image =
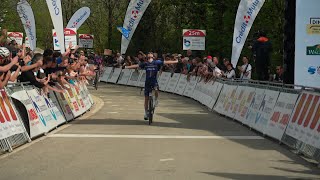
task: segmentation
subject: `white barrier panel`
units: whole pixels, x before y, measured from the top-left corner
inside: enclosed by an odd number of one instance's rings
[[[120,68],[114,68],[112,71],[112,72],[109,77],[107,82],[114,83],[114,84],[117,83],[119,77],[122,69]]]
[[[203,95],[201,100],[200,101],[201,103],[209,108],[210,104],[212,100],[214,87],[213,84],[215,83],[211,81],[209,82],[207,82],[204,87],[203,90]]]
[[[47,128],[48,132],[56,127],[57,127],[57,124],[55,122],[54,118],[50,112],[49,112],[47,107],[46,106],[44,98],[42,97],[36,89],[32,89],[26,91],[29,97],[32,101],[32,103],[36,111],[36,112],[40,119]]]
[[[248,111],[255,94],[255,88],[251,87],[245,87],[245,90],[241,99],[237,101],[241,102],[240,103],[238,109],[234,118],[235,119],[243,123],[243,122],[246,118],[246,115]]]
[[[202,89],[204,85],[204,82],[199,80],[197,80],[197,83],[193,91],[191,98],[192,98],[197,101],[200,102],[200,101],[202,94]]]
[[[138,70],[134,70],[131,74],[130,79],[129,77],[128,84],[126,85],[133,86],[137,86],[140,75],[140,72]]]
[[[10,100],[7,94],[4,90],[0,90],[1,93],[0,98],[0,106],[1,110],[0,117],[0,125],[1,123],[0,130],[0,139],[3,139],[9,137],[13,135],[19,134],[24,132],[24,129],[22,124],[18,117],[18,116],[15,110],[12,105]]]
[[[32,138],[48,132],[48,129],[44,120],[45,119],[40,119],[34,106],[32,101],[29,97],[25,90],[21,90],[21,91],[14,92],[11,96],[11,97],[16,99],[22,103],[25,107],[28,114],[29,125],[30,129],[30,137]]]
[[[119,77],[118,84],[125,85],[127,85],[130,77],[133,71],[134,70],[128,69],[123,69]]]
[[[212,94],[211,95],[212,99],[210,103],[209,104],[208,108],[213,109],[213,108],[215,105],[217,101],[221,91],[223,87],[223,84],[219,82],[214,82],[212,88],[212,92],[211,90]]]
[[[292,137],[316,148],[320,148],[320,94],[308,92],[303,92],[298,101],[295,107],[294,112],[291,118],[286,130],[286,134]]]
[[[171,73],[167,72],[162,72],[159,78],[159,82],[158,82],[159,84],[159,88],[161,91],[165,91],[166,89],[166,87],[168,83],[169,82],[171,77]]]
[[[107,82],[108,82],[108,80],[112,72],[112,69],[114,68],[110,67],[106,67],[105,71],[103,75],[100,79],[100,81]]]
[[[83,100],[84,105],[85,107],[85,111],[89,110],[90,109],[92,105],[89,98],[89,97],[88,93],[87,95],[83,87],[83,83],[82,82],[78,82],[76,87],[80,94],[80,99]]]
[[[179,81],[180,77],[180,73],[177,73],[173,74],[173,75],[168,83],[165,91],[168,92],[174,93],[177,85]]]
[[[53,91],[50,91],[49,94],[50,98],[52,101],[64,115],[65,119],[68,121],[73,119],[74,118],[71,110],[68,112],[63,103],[61,100],[61,98],[58,100],[57,98],[61,95],[59,94],[56,95]]]
[[[225,84],[220,94],[220,96],[216,105],[214,108],[215,111],[221,114],[228,115],[228,113],[227,113],[230,108],[232,108],[232,99],[235,97],[237,86]]]
[[[271,117],[272,114],[271,114],[274,108],[280,93],[278,92],[280,91],[265,90],[264,95],[264,97],[256,115],[254,120],[252,124],[253,129],[254,129],[260,132],[264,133],[266,129],[268,126],[268,122]]]
[[[86,111],[87,110],[85,106],[82,98],[81,97],[80,90],[78,86],[78,84],[75,85],[75,86],[71,88],[72,92],[79,107],[80,114],[84,114]]]
[[[297,94],[293,94],[282,92],[280,94],[273,110],[270,114],[270,118],[268,122],[268,126],[263,133],[278,140],[281,140],[288,124],[289,122],[290,117],[294,109],[295,104],[299,95]]]
[[[187,97],[188,97],[192,98],[194,90],[196,86],[198,81],[198,77],[195,76],[191,76],[188,82],[183,95]]]
[[[83,92],[84,90],[84,94],[86,94],[86,98],[87,96],[89,100],[91,104],[92,105],[88,108],[92,108],[91,107],[94,103],[93,99],[90,93],[87,88],[87,87],[84,82],[79,84],[81,85]]]
[[[247,87],[243,86],[238,86],[238,87],[235,93],[235,97],[234,97],[232,106],[229,110],[228,112],[228,116],[232,118],[235,118],[237,111],[241,110],[240,109],[240,105],[242,98],[243,100],[244,93]]]
[[[231,118],[235,118],[234,117],[236,113],[236,107],[237,93],[239,86],[232,86],[232,88],[229,93],[231,95],[227,98],[224,109],[226,114],[225,115]]]
[[[260,107],[264,98],[265,89],[262,89],[256,88],[255,94],[250,104],[248,111],[246,115],[246,117],[243,122],[243,123],[249,126],[249,127],[253,127],[254,122],[257,115]]]
[[[140,73],[138,82],[137,86],[140,87],[144,87],[145,86],[146,76],[146,71],[144,70],[140,70],[139,73]]]
[[[188,82],[187,79],[187,75],[181,74],[180,78],[177,84],[175,91],[174,91],[176,94],[183,95],[184,92]]]

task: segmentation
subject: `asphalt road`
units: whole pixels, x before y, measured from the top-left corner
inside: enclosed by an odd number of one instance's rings
[[[315,164],[310,163],[299,157],[274,141],[261,137],[259,133],[252,132],[247,128],[231,120],[209,111],[193,100],[183,97],[164,93],[160,93],[160,102],[156,112],[154,125],[150,126],[143,119],[143,99],[138,88],[101,84],[98,91],[91,90],[97,103],[90,113],[50,134],[46,137],[24,146],[11,154],[0,157],[0,180],[107,180],[139,180],[143,179],[154,180],[193,180],[233,179],[242,180],[251,179],[256,180],[267,179],[320,179],[320,171]]]

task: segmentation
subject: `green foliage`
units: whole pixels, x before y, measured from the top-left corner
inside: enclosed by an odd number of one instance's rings
[[[206,44],[208,49],[202,54],[209,54],[215,56],[230,58],[231,53],[234,23],[237,10],[240,0],[196,0],[192,1],[186,0],[153,0],[140,23],[128,48],[128,54],[134,54],[140,50],[146,51],[175,52],[182,52],[182,29],[205,29],[207,32]],[[101,52],[106,48],[113,49],[119,51],[121,42],[121,34],[117,31],[116,26],[122,26],[129,0],[63,0],[64,24],[66,25],[68,21],[74,12],[81,7],[88,6],[92,11],[91,15],[84,25],[77,31],[80,33],[91,33],[95,35],[95,50]],[[266,0],[265,4],[261,10],[253,26],[246,45],[243,50],[243,55],[247,55],[251,56],[251,51],[247,48],[254,39],[253,34],[262,29],[266,31],[273,45],[272,62],[274,66],[282,63],[283,49],[284,0]],[[53,27],[45,0],[29,0],[35,14],[37,30],[37,42],[39,47],[44,48],[51,47],[52,43],[51,30]],[[11,31],[23,31],[19,18],[16,12],[16,4],[18,0],[3,0],[0,12],[5,8],[8,12],[4,23],[0,24],[3,28],[7,28]]]

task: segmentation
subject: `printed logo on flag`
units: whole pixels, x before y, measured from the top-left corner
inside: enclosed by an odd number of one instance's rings
[[[310,17],[310,21],[309,23],[311,24],[307,24],[307,34],[312,35],[320,35],[320,17],[314,18],[313,16],[311,19]]]
[[[308,46],[306,52],[307,50],[306,55],[320,55],[320,44],[319,44],[312,46]]]
[[[139,11],[137,10],[133,10],[132,13],[132,17],[135,19],[137,19],[139,14]]]

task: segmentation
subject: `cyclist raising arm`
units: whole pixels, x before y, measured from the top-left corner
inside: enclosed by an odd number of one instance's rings
[[[135,69],[140,67],[142,69],[146,70],[146,74],[145,89],[144,93],[145,97],[145,104],[144,102],[145,114],[144,119],[147,120],[148,120],[148,107],[149,95],[152,91],[154,88],[155,92],[155,106],[157,106],[158,102],[158,88],[157,75],[160,68],[162,66],[165,64],[177,64],[178,62],[178,60],[172,61],[168,61],[154,60],[154,58],[153,53],[149,53],[147,56],[148,59],[147,62],[141,62],[140,64],[136,65],[129,66],[125,66],[126,69]]]

